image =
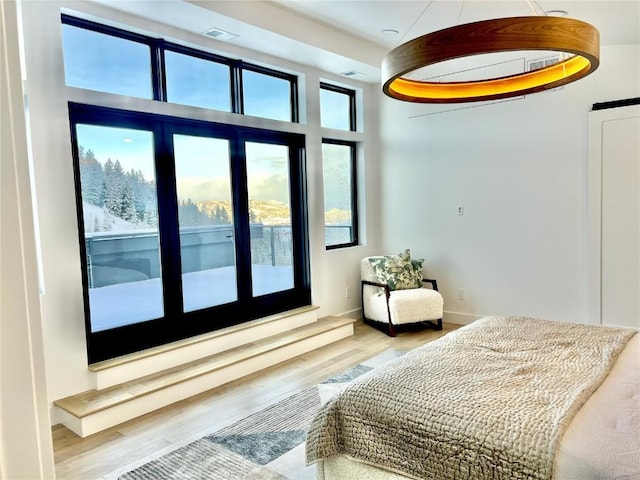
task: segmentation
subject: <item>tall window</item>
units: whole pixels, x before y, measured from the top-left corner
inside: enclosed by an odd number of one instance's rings
[[[187,312],[237,301],[238,295],[234,286],[237,275],[235,251],[233,247],[234,223],[229,140],[188,135],[173,135],[174,154],[180,237],[181,276],[183,287],[184,310]]]
[[[298,134],[229,125],[161,115],[69,103],[82,264],[88,356],[91,363],[310,304],[309,268],[304,170],[304,137]],[[66,84],[75,87],[286,121],[297,121],[297,77],[63,15],[63,40]]]
[[[162,317],[164,313],[162,297],[161,258],[158,237],[158,215],[155,172],[154,140],[152,131],[79,123],[76,127],[78,169],[80,176],[80,186],[89,291],[89,304],[92,315],[91,329],[95,332]],[[139,237],[135,243],[129,240],[134,234]]]
[[[357,186],[356,163],[356,142],[338,139],[341,135],[334,132],[331,139],[325,138],[322,145],[323,167],[325,238],[326,249],[331,249],[358,245]],[[356,91],[325,83],[320,83],[321,127],[327,129],[351,131],[356,131]]]
[[[322,146],[323,164],[324,206],[325,232],[326,248],[335,248],[356,245],[358,241],[357,220],[356,164],[356,145],[352,142],[325,139]]]
[[[282,288],[292,288],[294,284],[294,273],[292,267],[293,250],[291,224],[290,184],[289,147],[285,145],[270,145],[262,143],[251,142],[246,144],[247,178],[249,209],[249,217],[251,224],[262,228],[251,228],[251,245],[252,291],[254,295],[264,295]]]

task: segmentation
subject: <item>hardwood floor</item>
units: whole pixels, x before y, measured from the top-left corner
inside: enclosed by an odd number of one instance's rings
[[[301,390],[360,363],[390,348],[410,350],[460,327],[445,323],[442,331],[427,329],[417,332],[406,332],[392,338],[358,321],[356,325],[354,336],[343,340],[225,385],[85,438],[81,438],[61,425],[54,426],[52,430],[57,479],[82,480],[112,479],[137,465],[233,423]]]

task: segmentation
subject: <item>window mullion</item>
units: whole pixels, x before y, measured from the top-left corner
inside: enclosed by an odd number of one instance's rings
[[[357,156],[356,145],[352,143],[351,148],[351,193],[352,215],[352,243],[356,246],[359,242],[359,227],[358,210],[357,163]],[[354,116],[354,126],[355,128],[355,114]],[[355,112],[355,103],[354,105],[354,114]]]
[[[298,87],[297,82],[292,81],[290,90],[291,94],[291,106],[292,116],[291,121],[295,123],[299,123],[299,102]]]
[[[166,102],[167,100],[166,80],[165,59],[165,43],[163,39],[158,39],[151,42],[152,79],[152,83],[154,98],[156,100]]]
[[[356,119],[357,116],[356,111],[356,103],[355,92],[351,91],[349,95],[349,102],[350,130],[355,132],[357,128]]]
[[[231,64],[230,74],[231,76],[231,93],[232,111],[233,113],[242,114],[244,113],[243,88],[242,75],[242,61],[236,61]]]
[[[306,162],[304,156],[304,144],[290,145],[290,178],[298,180],[291,183],[291,197],[290,201],[292,212],[292,224],[293,252],[294,258],[309,258],[308,236],[307,195],[305,177],[306,179]],[[304,262],[296,262],[294,265],[295,285],[304,289],[310,289],[310,277],[309,264]]]
[[[245,141],[240,135],[234,135],[231,139],[230,145],[231,149],[230,156],[231,165],[234,225],[235,247],[237,275],[238,299],[240,303],[248,301],[251,297],[251,257],[249,211]]]
[[[164,295],[165,318],[172,319],[178,318],[183,312],[180,247],[175,167],[173,161],[174,155],[172,130],[159,122],[154,130],[155,138],[155,152],[157,187],[158,217]]]

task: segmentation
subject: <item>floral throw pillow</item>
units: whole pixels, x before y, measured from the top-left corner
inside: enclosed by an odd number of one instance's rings
[[[412,259],[411,262],[412,266],[413,282],[414,286],[409,288],[418,288],[422,287],[423,275],[423,269],[424,259]]]
[[[388,285],[391,290],[400,290],[405,289],[418,288],[422,286],[422,266],[425,259],[415,260],[411,260],[410,255],[410,250],[408,249],[397,255],[390,255],[369,259],[370,263],[378,281]]]

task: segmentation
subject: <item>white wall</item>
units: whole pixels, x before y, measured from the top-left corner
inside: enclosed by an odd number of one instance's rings
[[[64,6],[145,31],[209,48],[222,47],[227,54],[302,73],[305,80],[303,87],[308,93],[306,109],[307,123],[295,126],[294,130],[307,136],[307,153],[312,293],[312,302],[320,307],[320,315],[339,314],[359,309],[359,276],[358,263],[360,258],[378,251],[375,242],[367,242],[366,246],[326,251],[324,245],[324,232],[320,143],[323,132],[319,124],[319,97],[318,86],[320,78],[344,81],[328,74],[202,37],[85,2],[31,1],[24,4],[24,29],[26,37],[27,89],[30,107],[36,193],[41,239],[44,292],[42,299],[43,324],[49,401],[92,388],[87,368],[80,263],[67,106],[67,100],[93,102],[126,108],[148,107],[150,101],[131,99],[122,105],[110,95],[89,93],[64,86],[60,25],[60,7]],[[367,189],[375,179],[377,124],[377,89],[363,84],[351,83],[362,90],[366,104],[365,133],[346,133],[346,138],[365,142],[361,162],[367,161]],[[211,113],[206,118],[213,121],[233,121],[239,124],[270,128],[273,122],[264,119],[236,118],[231,114]],[[369,209],[363,205],[363,238],[377,240],[377,215],[364,215]],[[155,107],[159,113],[186,111],[190,107],[174,107],[164,104]],[[345,287],[352,291],[350,298],[345,298]]]
[[[383,249],[395,252],[411,246],[414,256],[426,257],[426,273],[437,278],[445,299],[445,311],[472,315],[515,314],[578,322],[587,322],[587,115],[593,103],[640,96],[640,49],[638,45],[602,46],[600,68],[591,75],[559,90],[531,95],[523,99],[430,115],[437,108],[385,99],[381,101],[381,121],[382,233]],[[464,205],[464,216],[457,215],[456,207]],[[459,289],[464,290],[464,301],[457,298]]]
[[[15,1],[0,2],[0,202],[0,350],[0,478],[21,479],[54,478],[54,466],[47,400],[38,283],[37,266],[34,255],[35,241],[29,167],[27,159],[27,136],[24,110],[18,34],[17,10]]]

